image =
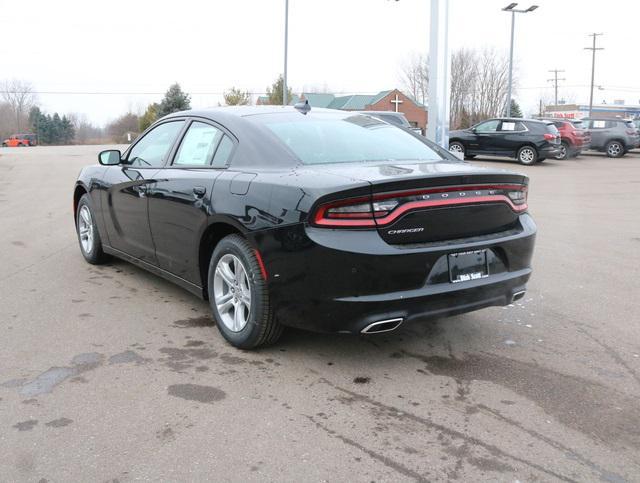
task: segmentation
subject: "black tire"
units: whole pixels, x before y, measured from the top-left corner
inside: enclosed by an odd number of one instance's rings
[[[466,157],[466,150],[464,146],[461,142],[457,141],[454,141],[449,144],[449,151],[453,153],[456,152],[461,153],[463,157]]]
[[[253,349],[258,347],[275,343],[283,333],[283,326],[277,322],[271,307],[267,284],[255,251],[248,241],[238,234],[232,234],[222,239],[215,248],[209,264],[208,277],[208,294],[211,307],[218,328],[223,337],[232,345],[240,349]],[[251,297],[249,315],[245,326],[240,331],[234,331],[225,324],[216,304],[214,289],[216,269],[221,258],[226,255],[233,255],[241,262],[247,276],[251,293]]]
[[[95,221],[95,217],[91,202],[91,198],[88,194],[84,194],[78,203],[76,214],[76,230],[81,252],[83,256],[88,263],[97,265],[104,263],[109,259],[108,255],[104,253],[100,235]],[[83,206],[87,208],[90,214],[91,234],[92,232],[91,240],[86,249],[83,243],[83,236],[81,233],[81,226],[84,226],[81,213],[83,210]]]
[[[521,164],[526,165],[534,165],[538,160],[538,155],[537,151],[533,146],[525,145],[520,148],[517,153],[517,159]]]
[[[2,143],[2,147],[7,147],[7,144],[6,143]]]
[[[561,144],[560,153],[554,157],[555,159],[560,160],[565,160],[571,157],[569,144],[563,141]]]
[[[622,142],[614,140],[607,143],[605,147],[605,152],[608,157],[615,158],[619,158],[625,155],[625,148]]]

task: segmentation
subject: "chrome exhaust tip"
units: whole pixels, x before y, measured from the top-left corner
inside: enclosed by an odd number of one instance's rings
[[[523,298],[526,292],[527,291],[523,290],[521,291],[515,292],[512,296],[512,300],[510,301],[514,302]]]
[[[402,318],[394,318],[396,319],[391,319],[379,321],[370,324],[361,330],[361,334],[372,334],[377,333],[388,332],[392,331],[396,329],[402,324],[403,320]]]

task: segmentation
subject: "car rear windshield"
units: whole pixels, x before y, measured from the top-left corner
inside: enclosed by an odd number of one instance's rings
[[[547,126],[547,130],[552,133],[558,135],[559,135],[559,132],[557,128],[554,124],[555,123],[548,123]]]
[[[305,164],[347,163],[353,162],[403,161],[408,160],[437,162],[444,158],[415,136],[399,128],[368,116],[360,115],[327,114],[305,115],[294,113],[292,114],[268,114],[255,116],[254,120],[261,122]]]

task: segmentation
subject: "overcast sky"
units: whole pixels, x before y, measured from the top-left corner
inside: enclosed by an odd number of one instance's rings
[[[149,102],[159,101],[167,87],[177,80],[192,96],[192,107],[216,106],[223,91],[233,85],[260,94],[283,69],[284,0],[131,1],[112,0],[104,2],[66,0],[21,2],[0,0],[0,79],[18,78],[30,81],[38,92],[39,103],[48,111],[85,113],[92,122],[102,125],[127,110],[142,111]],[[289,83],[296,92],[313,87],[352,93],[372,93],[400,86],[399,71],[411,54],[428,51],[429,0],[290,0],[289,61]],[[597,52],[596,83],[605,89],[596,91],[595,102],[623,99],[629,104],[640,104],[640,61],[635,33],[640,16],[640,0],[540,0],[519,3],[523,9],[536,2],[540,7],[537,11],[516,16],[516,59],[520,84],[515,96],[527,113],[536,112],[540,96],[552,99],[551,69],[564,69],[560,98],[587,104],[591,62],[590,52],[582,49],[591,44],[587,33],[596,32],[605,34],[597,40],[605,50]],[[450,47],[495,48],[508,53],[511,15],[501,11],[508,0],[450,0]],[[114,92],[127,94],[58,94],[52,92]]]

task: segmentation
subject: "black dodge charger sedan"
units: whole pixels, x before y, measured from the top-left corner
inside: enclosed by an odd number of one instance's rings
[[[555,157],[560,153],[561,145],[561,136],[557,129],[552,122],[548,121],[514,118],[503,118],[486,120],[466,130],[450,131],[449,150],[463,155],[467,160],[479,155],[500,156],[514,158],[522,164],[531,165],[542,161],[548,157]]]
[[[103,263],[109,255],[122,258],[174,282],[210,302],[219,331],[234,346],[247,349],[276,341],[285,326],[335,333],[373,333],[393,330],[407,321],[462,313],[490,306],[505,305],[522,296],[530,273],[536,226],[527,211],[528,177],[501,170],[473,167],[412,132],[366,115],[332,110],[263,106],[186,111],[169,115],[151,126],[124,153],[114,150],[101,152],[98,165],[83,168],[74,190],[75,219],[81,252],[89,263]]]

